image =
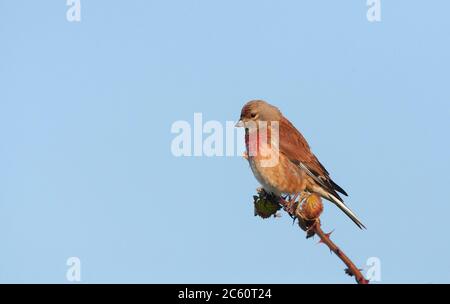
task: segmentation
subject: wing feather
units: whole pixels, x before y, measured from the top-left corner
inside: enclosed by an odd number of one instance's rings
[[[299,166],[321,186],[326,190],[338,198],[340,198],[336,191],[346,195],[348,194],[330,178],[329,173],[312,152],[307,142],[303,136],[286,118],[282,117],[279,124],[280,139],[279,143],[280,147],[280,152],[287,156],[292,162]]]
[[[319,186],[324,189],[327,194],[326,198],[334,203],[348,216],[352,219],[359,228],[366,228],[352,211],[347,207],[337,192],[347,195],[345,191],[331,179],[328,172],[313,153],[305,139],[302,135],[286,118],[282,117],[279,124],[279,143],[280,153],[284,154],[289,160],[298,166],[308,174],[317,184]]]

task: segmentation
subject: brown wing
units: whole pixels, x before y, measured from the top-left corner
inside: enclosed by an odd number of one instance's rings
[[[280,138],[279,142],[280,148],[280,152],[287,156],[291,161],[303,169],[320,185],[326,190],[338,197],[340,199],[339,195],[335,192],[337,191],[345,195],[348,195],[342,188],[332,181],[328,172],[312,152],[307,142],[300,132],[284,117],[280,121],[279,128]]]

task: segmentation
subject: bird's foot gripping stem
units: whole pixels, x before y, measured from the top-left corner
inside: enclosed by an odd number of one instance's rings
[[[296,201],[298,196],[298,194],[293,195],[295,196],[288,196],[289,200],[288,199],[284,205],[284,210],[293,218],[295,218],[295,214],[297,209],[299,206],[299,202]]]

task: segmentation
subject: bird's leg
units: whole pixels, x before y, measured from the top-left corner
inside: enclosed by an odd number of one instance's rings
[[[297,192],[292,198],[291,198],[289,203],[290,203],[292,207],[296,207],[295,204],[296,200],[299,195]],[[295,208],[291,211],[293,211],[293,213],[295,213],[295,209],[297,208]]]
[[[295,218],[295,213],[297,206],[296,200],[299,194],[297,192],[296,194],[291,197],[290,195],[289,197],[289,201],[287,203],[286,208],[287,206],[286,210],[290,215],[290,216]]]

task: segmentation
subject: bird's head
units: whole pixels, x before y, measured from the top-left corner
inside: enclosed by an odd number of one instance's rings
[[[264,121],[265,122],[276,121],[280,121],[282,115],[279,109],[262,100],[252,100],[245,104],[242,108],[240,118],[235,127],[246,127],[246,125],[253,123],[254,125],[258,125],[258,122]]]

